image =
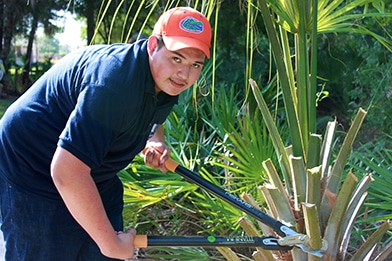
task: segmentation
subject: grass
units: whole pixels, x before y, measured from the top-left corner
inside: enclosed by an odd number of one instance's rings
[[[0,118],[1,118],[6,110],[12,103],[15,99],[16,98],[9,98],[5,99],[0,99]]]

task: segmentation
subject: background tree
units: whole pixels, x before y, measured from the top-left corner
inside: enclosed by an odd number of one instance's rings
[[[66,0],[58,0],[54,1],[48,0],[35,0],[31,1],[19,0],[12,1],[8,0],[4,0],[0,9],[3,11],[4,17],[1,30],[2,34],[2,39],[0,40],[3,44],[0,50],[1,58],[5,63],[6,73],[12,64],[12,60],[9,59],[11,49],[12,39],[17,35],[24,35],[28,40],[26,51],[24,58],[24,65],[21,83],[23,85],[22,89],[28,88],[31,83],[29,78],[31,63],[31,55],[36,33],[39,26],[43,26],[44,32],[48,35],[53,35],[58,29],[53,22],[58,17],[56,13],[57,11],[66,9],[68,1]],[[10,80],[6,76],[6,87],[10,87]]]
[[[11,51],[12,41],[13,38],[16,33],[17,29],[21,24],[22,22],[21,20],[26,11],[25,10],[26,5],[24,0],[3,0],[0,2],[2,5],[0,8],[3,18],[1,23],[2,27],[0,29],[1,34],[2,38],[0,40],[0,59],[2,59],[6,69],[6,73],[3,80],[4,84],[4,90],[11,86],[11,82],[10,78],[7,73],[7,72],[10,67],[11,62],[8,58]]]
[[[109,43],[128,42],[133,36],[141,31],[137,29],[144,27],[142,26],[147,20],[146,27],[146,32],[151,32],[156,17],[155,16],[150,19],[146,19],[148,16],[149,10],[142,7],[146,4],[146,0],[126,0],[122,1],[116,0],[110,1],[112,0],[95,1],[91,0],[76,0],[72,2],[72,10],[76,12],[79,16],[87,18],[87,44]]]
[[[33,45],[39,24],[43,26],[45,34],[49,36],[53,36],[59,29],[52,21],[58,18],[57,12],[65,9],[68,1],[64,0],[34,0],[26,3],[27,8],[26,13],[24,16],[23,23],[27,23],[21,28],[26,28],[28,37],[28,43],[25,57],[24,62],[25,64],[23,70],[22,79],[22,83],[25,89],[26,89],[33,83],[29,76],[31,67],[31,57]]]
[[[94,34],[96,25],[96,21],[98,13],[99,13],[100,7],[103,1],[85,0],[75,0],[70,2],[70,8],[71,12],[74,12],[80,17],[86,18],[87,30],[87,40],[86,44],[88,45],[93,42],[92,41]]]

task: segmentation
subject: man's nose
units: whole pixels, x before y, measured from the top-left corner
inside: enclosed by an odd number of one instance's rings
[[[190,67],[185,65],[183,66],[181,66],[178,71],[178,73],[177,73],[180,78],[183,79],[188,79],[190,71]]]

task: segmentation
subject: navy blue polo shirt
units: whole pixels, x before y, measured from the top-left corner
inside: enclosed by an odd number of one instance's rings
[[[163,123],[177,101],[177,97],[170,96],[162,92],[156,95],[154,82],[149,68],[146,39],[132,44],[97,45],[87,47],[66,56],[41,77],[34,85],[9,108],[0,122],[0,176],[18,188],[33,194],[56,200],[61,199],[52,181],[50,173],[50,164],[55,150],[58,145],[70,152],[90,167],[92,176],[98,188],[102,192],[111,187],[115,182],[117,172],[126,167],[143,148],[154,125]]]

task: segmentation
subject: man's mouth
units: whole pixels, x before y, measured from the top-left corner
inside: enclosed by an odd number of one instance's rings
[[[186,87],[186,82],[185,82],[181,80],[176,80],[170,79],[170,82],[173,87],[178,88],[184,88],[185,85]]]

